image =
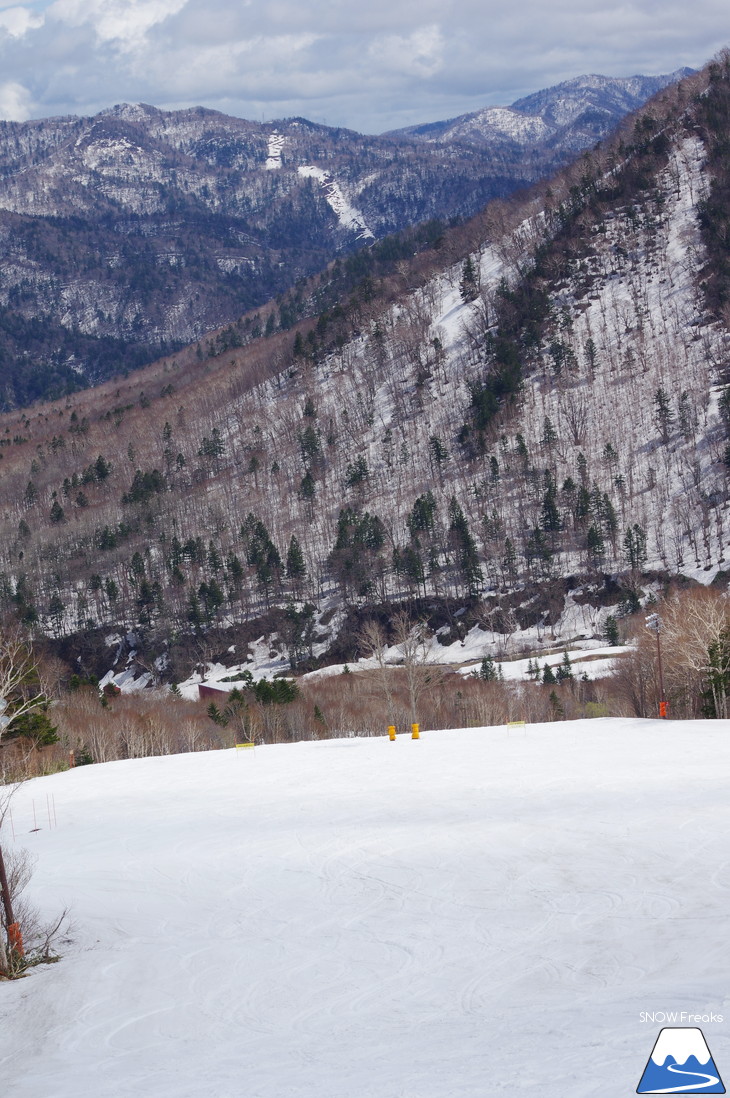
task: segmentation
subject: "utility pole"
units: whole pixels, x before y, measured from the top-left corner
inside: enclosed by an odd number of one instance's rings
[[[659,695],[659,717],[663,719],[667,719],[667,712],[668,706],[665,697],[661,653],[660,636],[663,624],[662,620],[658,614],[655,613],[647,616],[645,620],[647,629],[656,634],[658,675]]]

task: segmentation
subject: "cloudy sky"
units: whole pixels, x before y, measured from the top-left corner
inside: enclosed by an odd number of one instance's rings
[[[613,76],[668,73],[684,65],[698,67],[730,42],[727,0],[537,0],[307,0],[115,0],[0,0],[0,118],[19,120],[63,114],[89,114],[119,102],[145,102],[168,109],[199,104],[258,121],[294,115],[374,133],[411,123],[447,118],[488,104],[507,104],[522,95],[589,71]]]

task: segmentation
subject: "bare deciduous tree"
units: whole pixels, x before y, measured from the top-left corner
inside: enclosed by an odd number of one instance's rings
[[[359,636],[360,645],[367,657],[373,660],[376,665],[375,675],[379,691],[385,700],[388,724],[394,725],[396,721],[393,684],[392,679],[392,668],[386,663],[386,653],[388,646],[385,631],[380,623],[370,620],[363,627]]]
[[[413,624],[407,614],[401,612],[394,617],[393,622],[395,638],[399,647],[407,684],[411,723],[418,723],[419,701],[425,692],[434,690],[442,684],[449,671],[431,652],[431,640],[426,623],[422,621]]]
[[[47,698],[39,673],[38,662],[30,640],[17,626],[4,624],[0,628],[0,698],[6,703],[0,716],[0,741],[19,717],[44,704]]]
[[[670,717],[695,719],[709,712],[727,718],[730,676],[730,601],[725,593],[709,588],[698,588],[673,593],[656,607],[662,622],[660,637],[665,696],[669,703]],[[621,661],[613,682],[617,694],[625,699],[637,716],[656,716],[660,694],[656,638],[644,628],[643,619],[636,622],[633,653]]]
[[[27,850],[13,849],[5,857],[4,862],[8,892],[7,903],[0,904],[0,972],[10,978],[20,976],[28,967],[54,959],[53,946],[59,934],[66,923],[69,913],[65,910],[48,924],[43,923],[39,914],[23,894],[33,874],[35,859]],[[23,949],[17,949],[6,914],[10,909],[13,913],[14,925],[22,928]]]
[[[727,642],[730,629],[730,602],[725,594],[712,589],[701,588],[681,593],[666,601],[662,615],[664,656],[667,673],[677,679],[684,689],[696,693],[706,690],[711,692],[715,713],[718,717],[726,718],[728,714],[728,701],[724,684],[730,674],[730,653]]]

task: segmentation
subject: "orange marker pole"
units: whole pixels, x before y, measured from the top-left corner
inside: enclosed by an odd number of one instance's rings
[[[12,905],[11,896],[1,847],[0,849],[0,888],[6,920],[8,939],[11,949],[15,949],[21,957],[24,956],[23,943],[19,925],[15,920]]]
[[[15,922],[8,927],[8,938],[10,946],[20,957],[24,957],[24,947],[21,929],[19,923]]]

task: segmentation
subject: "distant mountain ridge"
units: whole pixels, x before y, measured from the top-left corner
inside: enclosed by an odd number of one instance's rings
[[[517,100],[509,106],[488,107],[444,121],[408,127],[391,132],[391,136],[401,135],[435,143],[446,144],[454,142],[480,146],[497,141],[524,147],[538,145],[565,153],[574,153],[595,143],[611,131],[624,115],[636,109],[664,87],[692,74],[694,70],[683,68],[666,75],[616,78],[590,74],[576,77]]]
[[[202,108],[166,112],[145,104],[115,106],[87,118],[68,117],[0,124],[0,408],[10,408],[91,385],[200,339],[282,294],[335,259],[400,230],[429,221],[450,222],[471,217],[491,199],[507,196],[552,172],[669,77],[620,80],[581,78],[522,101],[537,113],[493,107],[448,125],[436,142],[410,132],[372,137],[295,118],[260,124]],[[551,120],[579,110],[584,101],[608,104],[592,122],[587,109],[560,128]],[[300,318],[295,300],[274,325],[284,329]]]

